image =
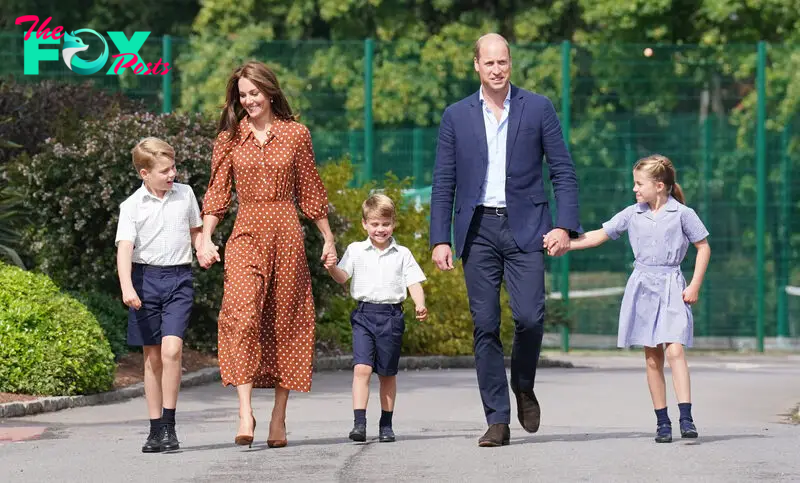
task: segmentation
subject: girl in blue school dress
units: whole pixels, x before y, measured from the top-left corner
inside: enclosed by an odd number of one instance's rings
[[[683,346],[691,348],[693,340],[693,319],[690,305],[696,303],[710,257],[710,247],[707,241],[708,231],[693,209],[686,206],[683,193],[676,180],[676,171],[671,161],[665,156],[655,154],[639,160],[632,169],[636,203],[626,208],[602,225],[602,229],[591,231],[570,242],[569,250],[575,250],[596,247],[611,239],[615,240],[626,230],[635,256],[634,269],[628,280],[622,302],[619,319],[618,346],[622,348],[633,346],[643,346],[646,359],[647,380],[657,419],[656,443],[672,442],[672,426],[667,411],[664,369],[665,356],[671,368],[674,387],[678,400],[680,430],[682,438],[697,438],[698,434],[691,415],[691,399],[690,376]],[[688,287],[680,267],[691,242],[697,249],[694,273]]]

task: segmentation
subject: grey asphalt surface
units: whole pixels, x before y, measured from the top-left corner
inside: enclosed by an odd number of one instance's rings
[[[311,394],[292,394],[287,422],[289,447],[270,450],[265,444],[273,391],[258,390],[253,398],[258,425],[253,449],[233,446],[237,414],[236,392],[217,383],[183,390],[180,397],[177,418],[181,449],[175,453],[146,455],[139,452],[148,430],[144,400],[140,398],[112,405],[88,407],[0,421],[0,429],[40,432],[38,438],[0,444],[0,481],[64,481],[89,482],[142,481],[468,481],[800,481],[800,426],[787,423],[787,416],[800,400],[800,356],[757,356],[691,357],[694,415],[701,437],[695,441],[681,440],[677,426],[678,410],[671,386],[668,393],[675,440],[671,445],[654,443],[655,419],[646,386],[642,356],[565,356],[551,355],[584,367],[569,369],[540,369],[535,390],[542,406],[542,426],[537,434],[526,434],[514,419],[511,446],[479,449],[477,439],[485,429],[474,369],[401,372],[398,379],[399,393],[394,422],[398,442],[384,445],[375,441],[380,410],[375,379],[368,414],[368,443],[356,444],[346,438],[352,424],[349,372],[315,373]]]

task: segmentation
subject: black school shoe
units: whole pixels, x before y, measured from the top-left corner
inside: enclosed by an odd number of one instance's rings
[[[680,419],[680,425],[681,437],[684,438],[693,439],[698,437],[698,433],[696,428],[692,420],[686,419]]]
[[[360,442],[366,442],[366,424],[356,424],[353,428],[349,434],[349,438],[353,441]]]
[[[146,441],[141,450],[144,453],[158,453],[162,451],[161,441],[164,430],[163,426],[156,429],[151,429]]]
[[[657,431],[655,439],[655,442],[660,443],[672,443],[672,427],[670,423],[664,423],[657,426]]]
[[[386,442],[395,442],[396,440],[392,427],[385,426],[387,427],[379,427],[379,442],[383,443]]]
[[[174,424],[165,424],[160,439],[161,451],[172,451],[176,450],[180,448],[178,439],[176,433]]]

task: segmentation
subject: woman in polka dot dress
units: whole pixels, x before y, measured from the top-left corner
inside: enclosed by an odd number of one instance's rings
[[[310,274],[304,249],[304,238],[296,207],[316,224],[325,241],[321,259],[327,266],[337,263],[334,239],[327,218],[328,203],[327,194],[316,168],[309,129],[297,122],[273,72],[261,63],[251,62],[237,69],[228,81],[226,100],[213,150],[211,178],[203,203],[203,244],[197,259],[206,268],[220,259],[210,236],[230,205],[232,183],[235,178],[238,203],[238,214],[233,231],[226,243],[224,294],[218,321],[218,354],[223,385],[237,386],[241,416],[235,443],[249,446],[252,442],[256,424],[251,405],[252,388],[276,388],[268,439],[269,447],[286,446],[285,416],[289,390],[310,391],[314,344],[315,314]]]

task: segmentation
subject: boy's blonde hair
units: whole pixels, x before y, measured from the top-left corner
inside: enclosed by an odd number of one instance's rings
[[[175,162],[175,153],[174,148],[164,141],[158,138],[152,137],[148,137],[139,141],[135,147],[131,151],[133,160],[133,164],[137,172],[143,169],[148,170],[152,169],[156,159],[163,159]]]
[[[367,198],[362,205],[362,217],[364,221],[368,220],[370,217],[389,218],[394,222],[395,220],[395,206],[393,200],[384,194],[376,193]]]

